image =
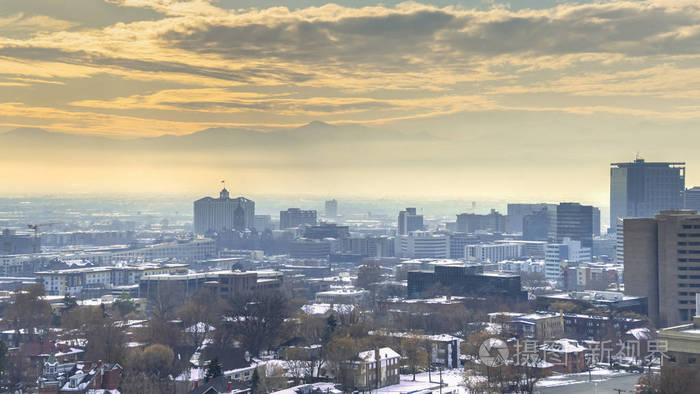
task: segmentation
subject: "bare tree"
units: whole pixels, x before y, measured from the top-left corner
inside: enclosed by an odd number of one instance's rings
[[[401,339],[401,351],[405,365],[413,375],[413,379],[415,382],[416,373],[423,369],[428,367],[429,363],[429,354],[425,349],[421,340],[414,336],[410,336]]]

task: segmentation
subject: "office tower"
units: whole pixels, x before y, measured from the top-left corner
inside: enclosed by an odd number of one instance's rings
[[[564,238],[580,241],[583,247],[592,248],[592,239],[594,231],[593,227],[594,207],[582,205],[578,203],[570,203],[561,203],[557,206],[556,223],[556,239],[560,244]]]
[[[419,298],[434,294],[458,296],[475,296],[483,297],[492,296],[501,298],[507,302],[522,302],[527,300],[527,291],[521,290],[521,283],[520,276],[493,272],[483,273],[483,266],[477,265],[453,264],[435,264],[432,271],[408,271],[407,276],[407,290],[408,298]]]
[[[525,217],[534,213],[542,211],[544,209],[554,210],[556,208],[556,204],[537,203],[532,204],[528,203],[507,203],[506,232],[511,233],[520,233],[524,232],[523,221]]]
[[[601,224],[600,220],[601,216],[600,209],[596,207],[592,207],[592,211],[593,215],[592,220],[592,227],[593,231],[592,235],[597,237],[601,235]]]
[[[468,213],[457,214],[457,232],[472,233],[477,231],[500,232],[505,232],[506,217],[494,209],[491,209],[491,213],[484,215]]]
[[[636,159],[633,163],[612,163],[610,171],[610,224],[613,232],[616,231],[615,225],[618,218],[635,217],[645,217],[650,218],[662,211],[679,209],[683,208],[683,194],[685,187],[685,162],[646,162],[642,159]]]
[[[649,316],[657,327],[667,327],[689,322],[693,315],[695,308],[694,302],[696,293],[700,293],[700,215],[693,211],[675,211],[664,211],[652,218],[632,218],[623,220],[624,236],[624,272],[625,294],[648,297]]]
[[[416,208],[407,208],[404,210],[399,212],[398,221],[398,235],[405,235],[412,231],[423,230],[423,215],[417,215]]]
[[[684,208],[686,209],[700,211],[700,187],[696,187],[698,186],[686,190],[684,194]]]
[[[542,210],[534,212],[524,216],[522,219],[522,232],[523,236],[522,239],[528,241],[547,241],[549,238],[551,223],[550,213],[553,210],[542,209]]]
[[[623,219],[618,217],[617,222],[617,232],[613,235],[615,235],[615,264],[624,264],[624,232]]]
[[[280,229],[293,228],[297,227],[301,225],[306,225],[315,226],[317,223],[317,212],[314,210],[302,210],[298,208],[290,208],[285,211],[280,211]]]
[[[545,252],[545,278],[548,280],[557,281],[561,281],[564,271],[562,265],[565,262],[573,264],[584,262],[589,262],[591,258],[591,249],[587,247],[583,247],[580,241],[565,238],[559,243],[551,243],[547,244]]]
[[[219,232],[225,230],[236,230],[241,231],[249,228],[253,228],[255,220],[255,202],[241,196],[233,199],[229,197],[229,193],[225,188],[221,190],[219,198],[205,197],[194,202],[194,227],[195,233],[202,235],[213,232]]]
[[[333,199],[331,200],[325,201],[325,209],[324,213],[326,218],[336,218],[337,216],[337,200]]]

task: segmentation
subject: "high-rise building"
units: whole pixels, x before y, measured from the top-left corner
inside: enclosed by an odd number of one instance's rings
[[[683,194],[685,187],[685,162],[646,162],[642,159],[637,159],[633,162],[627,163],[612,163],[610,171],[610,219],[611,231],[616,231],[615,225],[618,218],[634,217],[649,218],[664,210],[682,209],[683,205]]]
[[[337,216],[337,209],[338,207],[337,200],[334,199],[325,201],[325,209],[324,213],[326,218],[336,218]]]
[[[685,190],[684,197],[684,208],[686,209],[700,211],[700,187],[696,186]]]
[[[545,208],[539,211],[533,212],[527,215],[522,218],[522,239],[528,241],[548,241],[552,221],[550,216],[552,211]]]
[[[227,230],[236,230],[240,231],[253,228],[255,221],[255,202],[244,197],[232,198],[229,197],[229,193],[225,188],[221,190],[219,198],[205,197],[194,202],[194,229],[196,234],[205,234]]]
[[[538,203],[507,203],[506,232],[511,233],[524,233],[524,223],[523,221],[525,217],[534,213],[547,209],[552,213],[556,208],[556,204]]]
[[[563,266],[564,262],[573,264],[590,261],[591,257],[591,249],[587,247],[582,247],[581,241],[565,238],[559,243],[553,243],[547,244],[545,254],[545,277],[547,280],[558,281],[562,280],[564,271]]]
[[[592,225],[593,233],[592,235],[597,237],[601,235],[601,216],[600,209],[596,207],[592,207],[592,211],[593,215],[592,220]]]
[[[617,232],[613,235],[615,235],[615,264],[624,264],[624,232],[623,219],[618,217],[617,222]]]
[[[294,228],[303,225],[315,226],[317,223],[317,212],[314,210],[302,210],[298,208],[290,208],[285,211],[280,211],[280,229]]]
[[[593,223],[594,221],[594,212],[598,210],[591,206],[587,206],[576,203],[560,203],[557,207],[556,241],[561,243],[563,239],[568,238],[572,240],[580,241],[583,247],[591,248],[594,231]]]
[[[624,272],[625,294],[648,297],[650,319],[659,327],[668,327],[690,322],[695,309],[695,294],[700,292],[700,215],[693,211],[663,211],[653,218],[631,218],[623,220],[624,234]]]
[[[506,217],[494,209],[492,209],[490,213],[485,215],[467,213],[457,214],[457,232],[472,233],[479,231],[498,232],[506,232]]]
[[[407,208],[404,210],[399,212],[398,221],[398,235],[406,235],[412,231],[423,230],[423,215],[418,215],[416,209],[417,208]]]

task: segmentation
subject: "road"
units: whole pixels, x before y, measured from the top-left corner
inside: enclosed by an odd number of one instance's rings
[[[544,394],[619,394],[613,389],[622,389],[622,393],[635,393],[635,386],[641,374],[636,373],[630,374],[619,374],[615,376],[600,378],[602,377],[594,377],[594,382],[588,382],[587,376],[582,376],[578,375],[572,378],[570,384],[560,386],[539,388],[536,392]],[[573,382],[574,379],[579,382]]]

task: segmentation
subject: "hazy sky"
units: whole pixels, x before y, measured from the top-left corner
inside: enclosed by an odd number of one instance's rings
[[[209,0],[24,0],[0,2],[0,132],[22,127],[124,138],[190,133],[212,127],[233,127],[263,131],[294,128],[316,120],[338,125],[362,125],[396,132],[394,149],[391,142],[366,154],[386,159],[373,167],[353,168],[365,159],[363,149],[330,170],[298,165],[291,151],[288,162],[277,160],[277,167],[264,166],[265,147],[250,148],[260,157],[246,168],[201,163],[175,174],[161,166],[123,161],[86,164],[84,160],[47,168],[44,150],[30,159],[0,159],[0,178],[11,192],[36,192],[49,185],[60,191],[100,191],[135,185],[166,189],[203,189],[222,177],[239,178],[241,191],[370,194],[381,188],[384,194],[467,196],[505,195],[515,198],[578,199],[603,203],[607,200],[608,162],[630,160],[638,150],[650,160],[687,160],[689,183],[700,182],[698,151],[700,140],[700,6],[697,0],[570,2],[553,0],[412,2],[348,0],[329,4],[323,1]],[[404,144],[401,132],[425,134],[435,138],[424,151],[421,143]],[[332,146],[317,167],[334,158],[344,147]],[[73,177],[69,187],[56,177]]]

